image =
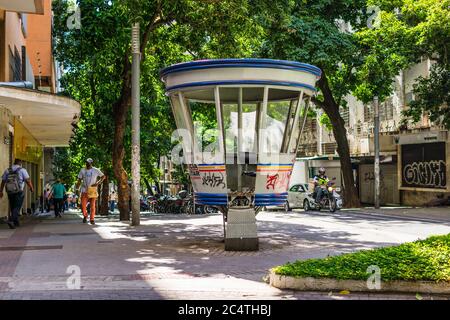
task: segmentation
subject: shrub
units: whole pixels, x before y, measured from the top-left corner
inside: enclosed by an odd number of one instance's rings
[[[381,269],[381,280],[409,280],[444,281],[450,281],[450,234],[442,236],[433,236],[426,239],[391,247],[387,247],[368,250],[363,250],[358,252],[319,259],[298,260],[298,261],[273,268],[274,273],[280,275],[299,277],[327,278],[342,279],[365,280],[368,278],[367,268],[372,265],[376,265]]]

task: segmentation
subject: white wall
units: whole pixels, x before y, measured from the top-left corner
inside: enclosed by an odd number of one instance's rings
[[[303,160],[296,160],[294,163],[293,169],[290,181],[290,186],[301,183],[308,183],[308,174],[307,161]]]

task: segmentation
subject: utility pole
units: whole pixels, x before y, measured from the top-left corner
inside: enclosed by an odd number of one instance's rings
[[[163,156],[163,195],[166,195],[166,156]]]
[[[140,225],[140,38],[139,23],[134,23],[132,27],[132,93],[131,97],[132,111],[132,157],[131,161],[132,179],[132,188],[131,192],[132,200],[132,218],[131,225],[136,226]]]
[[[380,157],[379,152],[380,154],[379,137],[379,103],[378,98],[376,95],[374,98],[374,157],[374,203],[375,209],[380,209]]]

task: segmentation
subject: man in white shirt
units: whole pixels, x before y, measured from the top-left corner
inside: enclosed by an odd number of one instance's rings
[[[3,191],[6,185],[10,207],[11,213],[8,222],[9,227],[12,229],[19,226],[19,219],[20,211],[22,207],[24,199],[24,192],[25,182],[29,187],[31,192],[34,192],[34,189],[30,179],[30,177],[26,169],[22,168],[22,161],[19,159],[15,159],[14,164],[11,168],[6,169],[2,176],[2,181],[0,187],[0,200],[3,196]],[[15,190],[13,190],[15,186]]]
[[[89,200],[90,206],[90,222],[92,225],[96,223],[94,221],[96,210],[96,199],[98,198],[92,197],[90,198],[88,194],[88,187],[97,187],[102,183],[105,178],[104,174],[97,168],[92,166],[93,161],[90,157],[86,161],[86,168],[82,168],[78,176],[78,180],[76,184],[76,190],[78,190],[81,183],[81,204],[83,215],[83,223],[87,223],[87,203]]]

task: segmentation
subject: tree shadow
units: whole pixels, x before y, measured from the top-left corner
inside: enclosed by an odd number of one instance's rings
[[[248,285],[256,290],[271,290],[270,297],[280,298],[293,293],[288,290],[277,290],[266,286],[262,279],[272,267],[299,259],[318,258],[365,249],[393,245],[397,243],[385,241],[372,241],[361,239],[355,239],[360,233],[342,230],[329,230],[325,228],[309,225],[304,219],[276,220],[287,215],[275,213],[267,219],[258,219],[258,232],[260,240],[260,250],[247,252],[224,251],[222,217],[173,215],[142,217],[142,226],[130,227],[124,222],[113,221],[98,216],[98,225],[88,227],[92,232],[91,236],[84,235],[79,229],[87,226],[78,226],[73,228],[73,237],[63,237],[61,231],[57,231],[56,223],[47,225],[55,230],[51,234],[60,238],[50,237],[49,241],[56,242],[60,239],[65,238],[69,241],[85,241],[89,243],[103,243],[91,253],[97,264],[117,264],[124,267],[111,269],[117,276],[128,274],[125,278],[134,276],[148,284],[152,299],[161,299],[168,298],[160,287],[154,287],[155,279],[184,280],[192,280],[192,291],[201,291],[206,282],[221,279],[235,279],[229,283]],[[333,215],[331,221],[350,223],[374,222],[382,227],[388,224],[392,226],[391,222],[369,217],[347,215]],[[251,299],[252,295],[246,295],[246,299]],[[318,213],[324,216],[329,217],[328,214]],[[220,284],[227,285],[228,280]],[[224,292],[224,299],[228,298]],[[315,212],[306,217],[312,216]]]
[[[132,242],[139,241],[139,245],[134,254],[128,255],[127,260],[138,264],[137,273],[155,270],[166,270],[173,275],[188,275],[194,278],[223,277],[231,277],[246,281],[254,281],[262,283],[262,279],[268,272],[274,266],[299,259],[316,258],[358,250],[391,245],[395,243],[375,241],[355,241],[350,238],[356,234],[345,231],[330,231],[320,228],[297,223],[294,228],[280,221],[258,221],[260,244],[260,250],[253,252],[224,251],[222,224],[215,224],[195,225],[189,223],[189,216],[185,223],[175,222],[168,222],[156,225],[151,224],[132,229],[126,228],[115,230],[115,234],[128,237],[122,241]],[[280,297],[286,295],[287,291],[279,291]]]

